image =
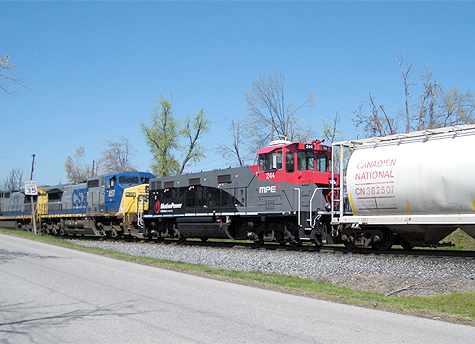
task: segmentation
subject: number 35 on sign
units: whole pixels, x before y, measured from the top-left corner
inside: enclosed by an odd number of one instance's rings
[[[24,184],[25,195],[34,196],[35,196],[38,194],[37,189],[37,184],[36,180],[32,180],[28,181],[25,181]]]

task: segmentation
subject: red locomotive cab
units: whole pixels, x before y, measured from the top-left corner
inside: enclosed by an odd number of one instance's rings
[[[280,140],[271,142],[270,146],[261,149],[257,152],[258,156],[258,164],[250,167],[260,180],[280,182],[286,182],[296,184],[307,184],[312,183],[329,186],[332,184],[332,176],[331,147],[324,145],[322,141],[313,141],[310,143],[293,143],[289,141]],[[335,186],[339,186],[339,175],[333,174],[333,182]]]

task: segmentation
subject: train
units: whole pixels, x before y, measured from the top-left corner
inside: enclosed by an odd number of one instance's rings
[[[475,145],[475,125],[470,124],[382,137],[335,142],[329,147],[319,140],[307,144],[277,141],[257,152],[257,165],[184,175],[151,179],[149,197],[150,205],[148,214],[144,215],[145,226],[144,236],[160,238],[200,238],[204,240],[212,238],[249,239],[259,244],[269,242],[296,244],[310,242],[316,245],[343,244],[349,248],[368,247],[383,251],[397,244],[408,250],[416,246],[431,247],[439,246],[441,240],[458,228],[475,238],[475,160],[465,153]]]
[[[83,234],[107,236],[127,236],[154,240],[221,239],[250,240],[259,245],[272,242],[282,245],[297,245],[308,243],[316,245],[343,244],[350,249],[357,247],[370,247],[383,251],[397,244],[408,250],[416,246],[435,246],[458,227],[475,239],[475,161],[467,152],[475,143],[475,124],[470,124],[382,137],[335,142],[330,145],[317,139],[304,144],[279,139],[257,151],[256,163],[250,166],[232,167],[173,176],[157,177],[145,172],[122,172],[88,179],[85,183],[41,187],[36,199],[37,207],[36,214],[41,232],[55,234]],[[21,191],[9,194],[0,192],[0,227],[31,230],[31,204]]]
[[[35,197],[26,196],[24,191],[0,192],[0,227],[14,229],[33,230],[32,208],[39,231],[46,234],[61,235],[68,234],[106,236],[112,237],[128,235],[132,237],[140,236],[142,214],[147,211],[148,206],[146,190],[149,180],[155,176],[149,172],[125,171],[87,178],[83,183],[62,184],[51,186],[42,186],[38,188],[38,193]]]
[[[443,238],[459,228],[475,239],[475,160],[469,153],[470,149],[475,146],[475,124],[462,125],[360,140],[355,140],[333,143],[334,152],[339,152],[339,165],[341,170],[346,169],[345,177],[340,190],[340,205],[332,210],[332,226],[336,226],[342,240],[348,247],[373,245],[382,250],[389,249],[395,242],[407,249],[417,246],[436,246]],[[346,165],[344,150],[349,151],[351,155]]]
[[[330,226],[332,202],[336,199],[336,192],[331,186],[339,186],[339,175],[332,173],[332,148],[317,139],[307,143],[295,143],[284,140],[278,140],[257,151],[257,164],[253,165],[151,179],[149,189],[149,212],[144,217],[144,236],[151,238],[176,238],[180,239],[199,238],[205,241],[210,238],[245,240],[251,240],[259,244],[267,242],[276,242],[280,244],[298,244],[302,242],[311,242],[317,245],[334,243],[337,236],[333,234]]]

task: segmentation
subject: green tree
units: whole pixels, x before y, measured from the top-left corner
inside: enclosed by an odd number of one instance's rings
[[[152,172],[158,176],[165,176],[178,174],[182,174],[188,162],[198,162],[205,157],[204,153],[204,149],[199,143],[202,134],[210,130],[209,127],[211,121],[204,118],[204,111],[202,108],[194,118],[186,117],[184,127],[180,129],[177,121],[173,115],[171,102],[162,97],[157,103],[157,106],[150,117],[151,122],[150,126],[141,121],[141,130],[145,137],[147,143],[153,156],[153,162],[151,166]],[[184,151],[182,163],[180,163],[175,155],[178,150]],[[180,139],[186,140],[187,144],[181,144]]]
[[[204,148],[199,143],[199,138],[201,137],[202,133],[210,131],[211,120],[204,118],[204,111],[202,107],[197,115],[191,119],[186,115],[185,127],[180,130],[180,135],[185,138],[187,143],[184,145],[185,152],[179,173],[182,174],[188,162],[192,162],[196,163],[205,157]]]

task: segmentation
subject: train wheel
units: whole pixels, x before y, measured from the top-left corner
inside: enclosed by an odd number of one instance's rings
[[[275,241],[281,246],[285,246],[286,244],[286,240],[283,232],[277,231],[275,234]]]
[[[394,237],[391,231],[387,230],[382,230],[380,234],[375,234],[373,238],[372,247],[376,250],[380,251],[384,251],[390,249],[393,244],[394,240]]]
[[[302,242],[298,239],[294,240],[293,239],[290,243],[290,246],[293,247],[298,247],[302,245]]]
[[[257,245],[263,245],[264,243],[264,233],[262,232],[260,232],[257,239],[254,239],[254,243]]]
[[[344,243],[345,247],[349,253],[350,252],[355,248],[355,247],[354,243],[351,241],[345,241]]]
[[[413,246],[409,241],[399,236],[398,235],[396,242],[396,244],[400,244],[403,248],[405,250],[412,250]]]

